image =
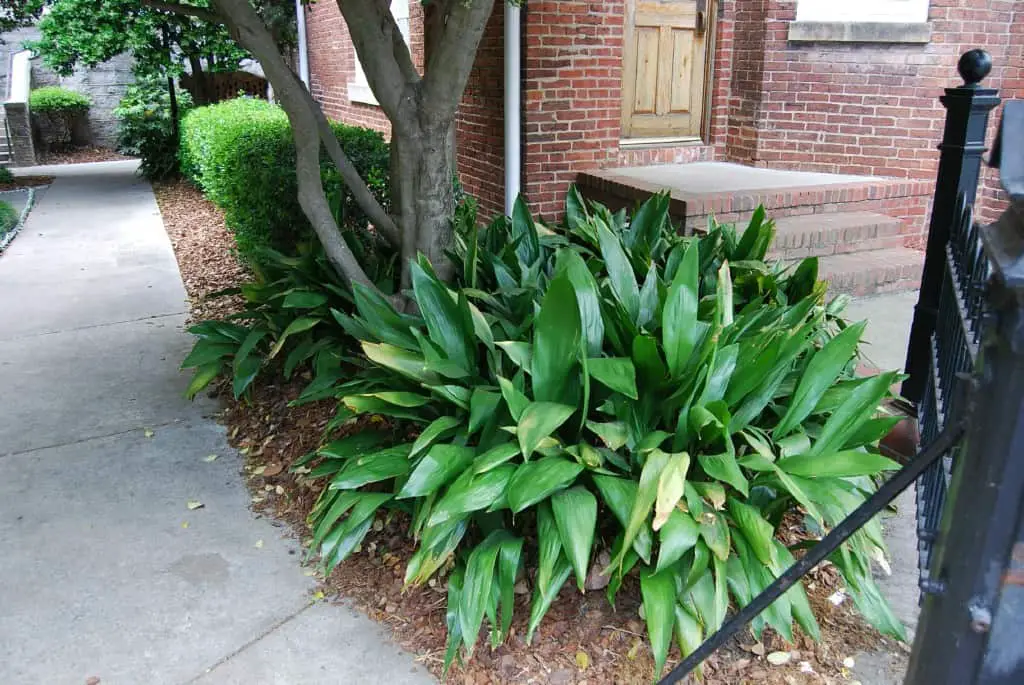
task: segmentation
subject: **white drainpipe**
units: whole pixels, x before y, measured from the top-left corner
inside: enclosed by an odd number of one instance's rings
[[[504,11],[504,102],[505,158],[505,214],[511,216],[515,200],[519,194],[521,183],[521,8],[506,1]]]
[[[299,74],[302,81],[308,90],[310,87],[310,79],[305,10],[302,0],[295,0],[298,42]]]

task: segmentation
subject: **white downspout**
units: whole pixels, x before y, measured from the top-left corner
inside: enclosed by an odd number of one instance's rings
[[[505,2],[504,13],[504,101],[505,163],[505,214],[511,217],[515,201],[520,192],[521,182],[521,9],[510,2]]]
[[[308,50],[305,9],[302,0],[295,0],[297,27],[298,45],[299,73],[301,80],[308,90],[310,87],[310,77],[308,57]]]

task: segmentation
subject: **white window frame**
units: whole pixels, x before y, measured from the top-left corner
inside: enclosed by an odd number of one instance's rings
[[[369,86],[365,72],[353,48],[355,64],[354,77],[348,84],[349,101],[378,106],[380,105]],[[409,0],[392,0],[390,7],[392,13],[407,46],[411,46],[410,33],[410,23]]]
[[[924,23],[928,21],[929,0],[798,0],[796,22],[893,23]]]

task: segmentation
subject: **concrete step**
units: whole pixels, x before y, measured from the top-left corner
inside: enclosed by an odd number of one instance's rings
[[[834,295],[842,293],[858,296],[914,290],[919,287],[924,258],[924,252],[904,247],[896,247],[870,251],[835,254],[819,258],[819,279],[829,281],[829,294]]]
[[[904,243],[902,222],[898,219],[874,212],[855,211],[851,212],[833,212],[776,218],[777,234],[770,252],[770,257],[792,260],[813,256],[821,257],[835,254],[903,247]]]

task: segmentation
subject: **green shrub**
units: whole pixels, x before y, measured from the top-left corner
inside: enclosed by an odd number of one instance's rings
[[[374,367],[338,389],[346,412],[388,415],[420,425],[416,441],[393,443],[389,436],[361,434],[325,445],[317,472],[331,482],[312,513],[314,543],[329,570],[360,544],[380,508],[408,510],[419,547],[407,566],[406,584],[424,584],[454,557],[448,596],[449,662],[461,644],[471,654],[486,615],[494,642],[503,639],[511,622],[512,590],[521,563],[536,564],[527,642],[566,580],[573,576],[580,590],[600,550],[610,552],[608,599],[613,601],[625,574],[637,567],[646,619],[659,674],[674,635],[684,655],[721,626],[731,600],[744,606],[792,562],[792,552],[774,537],[786,513],[801,509],[820,527],[832,527],[875,491],[871,477],[898,467],[874,447],[894,421],[875,417],[897,375],[857,380],[854,359],[864,324],[846,327],[826,305],[813,258],[792,272],[763,262],[775,228],[759,213],[741,236],[721,226],[702,239],[679,239],[667,219],[668,197],[659,196],[642,205],[629,224],[600,206],[589,210],[574,192],[561,231],[537,225],[520,202],[511,221],[499,219],[480,235],[467,220],[456,253],[465,285],[453,291],[437,279],[423,258],[413,267],[413,290],[420,317],[402,314],[364,288],[354,287],[358,315],[348,325]],[[871,578],[871,560],[885,549],[877,521],[861,531],[832,558],[862,613],[883,632],[903,635]],[[813,639],[820,633],[803,588],[797,585],[752,626],[758,637],[766,624],[792,642],[794,621]]]
[[[210,106],[194,109],[182,121],[180,159],[182,172],[196,183],[210,199],[225,212],[227,222],[233,231],[241,254],[249,262],[259,262],[261,251],[268,247],[287,253],[293,252],[296,244],[308,240],[311,230],[298,202],[294,146],[287,117],[278,106],[257,99],[239,98]],[[388,146],[379,133],[362,128],[332,124],[344,150],[379,200],[386,205],[389,161]],[[324,187],[339,219],[348,226],[365,227],[367,222],[344,186],[333,165],[325,158],[322,165]]]
[[[74,91],[57,86],[34,89],[30,94],[30,110],[36,113],[68,112],[83,113],[89,109],[91,102],[88,97]]]
[[[743,232],[714,224],[703,238],[680,238],[668,219],[668,196],[658,195],[641,206],[632,218],[585,202],[572,190],[562,227],[541,226],[519,202],[511,219],[499,218],[479,232],[471,202],[456,215],[457,240],[452,253],[459,281],[453,288],[441,283],[422,257],[411,270],[417,315],[405,314],[368,288],[353,286],[354,316],[331,304],[332,293],[294,285],[295,275],[274,288],[281,312],[291,296],[304,315],[274,322],[275,336],[208,322],[190,357],[202,375],[233,374],[236,383],[268,362],[243,362],[252,349],[264,360],[293,345],[290,357],[317,347],[314,378],[302,399],[341,398],[333,429],[363,414],[385,415],[415,425],[419,436],[410,442],[408,429],[363,431],[328,443],[296,463],[327,483],[310,515],[312,546],[328,572],[358,547],[381,511],[405,511],[418,548],[405,569],[407,586],[448,575],[446,668],[462,647],[471,655],[486,616],[493,646],[509,634],[517,579],[527,567],[533,594],[526,636],[528,642],[564,584],[572,577],[581,591],[598,558],[608,553],[606,596],[613,603],[626,575],[638,575],[648,632],[660,674],[673,638],[686,655],[723,623],[731,600],[743,607],[793,562],[792,552],[775,537],[785,516],[804,513],[808,539],[835,525],[875,491],[874,478],[898,465],[878,454],[877,442],[897,421],[878,413],[897,374],[862,379],[855,377],[857,347],[865,324],[847,325],[840,317],[841,299],[826,305],[814,258],[792,268],[764,262],[775,228],[760,209]],[[831,558],[863,616],[885,633],[902,637],[902,629],[874,584],[870,563],[885,552],[876,520],[861,530]],[[795,623],[815,640],[820,632],[802,585],[792,588],[751,625],[757,639],[767,626],[792,643]],[[350,356],[351,339],[360,339],[364,358]]]
[[[140,171],[147,179],[159,179],[174,176],[178,171],[178,144],[171,115],[170,96],[165,78],[145,77],[130,85],[113,114],[118,120],[118,150],[124,154],[141,158]],[[191,95],[185,90],[177,90],[179,120],[193,106]]]
[[[59,150],[68,148],[75,142],[76,130],[81,124],[91,104],[89,98],[79,93],[56,86],[34,89],[30,94],[29,105],[38,133],[41,144],[50,150]]]
[[[13,174],[10,169],[6,167],[0,166],[0,184],[9,184],[14,182],[15,178]]]
[[[11,205],[4,201],[0,201],[0,238],[6,234],[17,225],[20,219],[20,213]]]

